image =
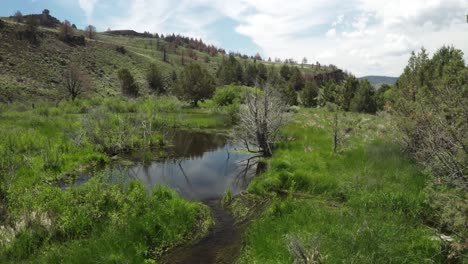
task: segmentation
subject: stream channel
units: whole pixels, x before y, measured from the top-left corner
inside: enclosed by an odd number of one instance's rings
[[[221,206],[221,198],[229,189],[234,196],[246,188],[253,177],[257,175],[262,166],[257,166],[257,162],[250,153],[240,152],[240,148],[230,143],[228,136],[223,133],[176,130],[169,139],[170,144],[165,148],[165,158],[143,163],[138,152],[122,157],[133,162],[126,165],[112,162],[109,168],[112,174],[126,175],[128,179],[137,179],[143,182],[148,189],[158,184],[168,186],[176,191],[187,200],[199,201],[210,207],[215,222],[214,226],[206,236],[198,241],[177,247],[169,251],[162,259],[163,263],[187,263],[194,264],[201,263],[205,264],[216,263],[233,263],[239,254],[242,244],[242,228],[236,225],[234,217]],[[86,181],[88,176],[84,175],[78,179],[78,183]]]

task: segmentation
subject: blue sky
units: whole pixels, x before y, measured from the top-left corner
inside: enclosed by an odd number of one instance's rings
[[[60,20],[67,19],[81,28],[91,23],[100,30],[113,29],[130,29],[168,34],[173,32],[202,39],[206,42],[222,47],[229,51],[237,51],[251,55],[258,52],[265,57],[293,58],[299,61],[305,56],[310,63],[334,64],[359,76],[372,74],[398,76],[406,65],[411,51],[419,49],[424,46],[429,52],[434,52],[443,45],[453,45],[465,52],[465,60],[468,53],[466,13],[468,9],[468,0],[395,0],[391,1],[365,0],[236,0],[0,0],[0,16],[9,16],[19,9],[23,14],[39,13],[46,8]]]

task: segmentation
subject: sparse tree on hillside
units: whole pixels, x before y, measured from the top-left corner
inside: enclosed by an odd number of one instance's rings
[[[299,91],[303,89],[305,84],[305,80],[303,75],[299,69],[298,67],[293,67],[291,70],[290,79],[289,81],[295,91]]]
[[[44,9],[42,12],[40,19],[41,21],[41,25],[48,25],[49,20],[50,12],[48,9]]]
[[[90,39],[95,39],[96,37],[96,27],[95,27],[92,25],[88,25],[85,29],[86,38],[87,36]]]
[[[139,88],[136,82],[135,81],[133,76],[128,69],[122,69],[118,72],[118,76],[121,86],[123,96],[124,95],[133,97],[137,97],[139,92]]]
[[[90,83],[89,79],[85,73],[79,69],[79,68],[76,64],[70,63],[68,66],[63,75],[65,85],[65,89],[69,97],[74,100],[79,96],[87,92],[90,88]]]
[[[24,19],[22,13],[20,11],[16,11],[14,15],[15,21],[18,23],[22,23]]]
[[[305,56],[302,60],[301,66],[304,67],[304,65],[306,65],[308,61],[306,57]]]
[[[244,75],[242,66],[232,53],[230,54],[227,60],[223,60],[217,72],[217,76],[221,83],[226,85],[233,84],[239,84],[243,83],[243,75]]]
[[[165,45],[163,48],[163,60],[164,62],[168,62],[167,57],[167,53]]]
[[[350,121],[346,113],[342,111],[342,109],[339,105],[332,103],[327,103],[326,107],[327,107],[329,111],[333,114],[333,118],[329,122],[332,134],[332,149],[334,153],[339,152],[346,144],[349,138],[349,133],[353,130],[349,128]]]
[[[282,100],[281,96],[271,83],[267,82],[263,86],[262,92],[259,88],[252,92],[247,93],[244,106],[241,110],[239,125],[234,129],[236,139],[243,143],[248,151],[261,153],[263,156],[268,157],[272,156],[274,145],[279,139],[279,130],[288,123],[288,118],[287,111],[290,107]],[[258,150],[251,149],[253,147],[257,148]]]
[[[177,83],[175,87],[175,92],[178,97],[182,99],[190,101],[192,105],[196,106],[199,101],[204,99],[209,98],[213,95],[215,88],[215,80],[209,73],[206,69],[195,63],[193,63],[186,66],[185,67],[178,77]]]
[[[152,90],[157,94],[163,94],[165,91],[165,85],[164,80],[156,64],[151,64],[148,70],[147,75],[147,81],[150,88]]]
[[[74,34],[74,29],[71,25],[71,23],[67,20],[66,20],[60,25],[59,32],[59,38],[63,41],[69,41]]]
[[[32,16],[28,16],[26,20],[26,30],[24,31],[26,38],[27,38],[32,41],[36,41],[38,25],[38,22],[36,18]]]
[[[257,52],[255,55],[254,59],[260,61],[262,61],[262,59],[261,55]]]

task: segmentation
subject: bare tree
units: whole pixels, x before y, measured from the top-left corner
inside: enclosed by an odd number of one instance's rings
[[[60,25],[59,32],[59,38],[64,41],[69,41],[74,34],[74,29],[71,24],[68,20],[66,20]]]
[[[249,152],[253,152],[262,153],[262,155],[268,157],[272,155],[274,143],[278,141],[280,129],[287,124],[289,119],[287,113],[289,106],[281,99],[281,95],[274,89],[272,84],[270,82],[263,84],[263,91],[256,88],[255,92],[246,93],[245,104],[241,108],[239,124],[235,130],[235,137],[243,143]]]
[[[88,25],[85,29],[86,38],[87,36],[90,39],[95,39],[96,37],[96,27],[95,27],[92,25]]]
[[[68,65],[68,66],[63,75],[65,86],[66,91],[69,97],[74,100],[79,96],[88,91],[90,87],[90,83],[87,75],[80,70],[79,67],[72,63]]]
[[[23,20],[23,16],[21,12],[20,11],[16,11],[14,15],[14,17],[17,23],[19,23],[23,22],[24,18]]]

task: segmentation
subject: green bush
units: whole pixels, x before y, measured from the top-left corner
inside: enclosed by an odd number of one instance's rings
[[[216,89],[216,90],[213,96],[213,101],[219,106],[225,106],[241,102],[243,95],[244,92],[242,86],[229,85],[228,86],[224,86]]]

